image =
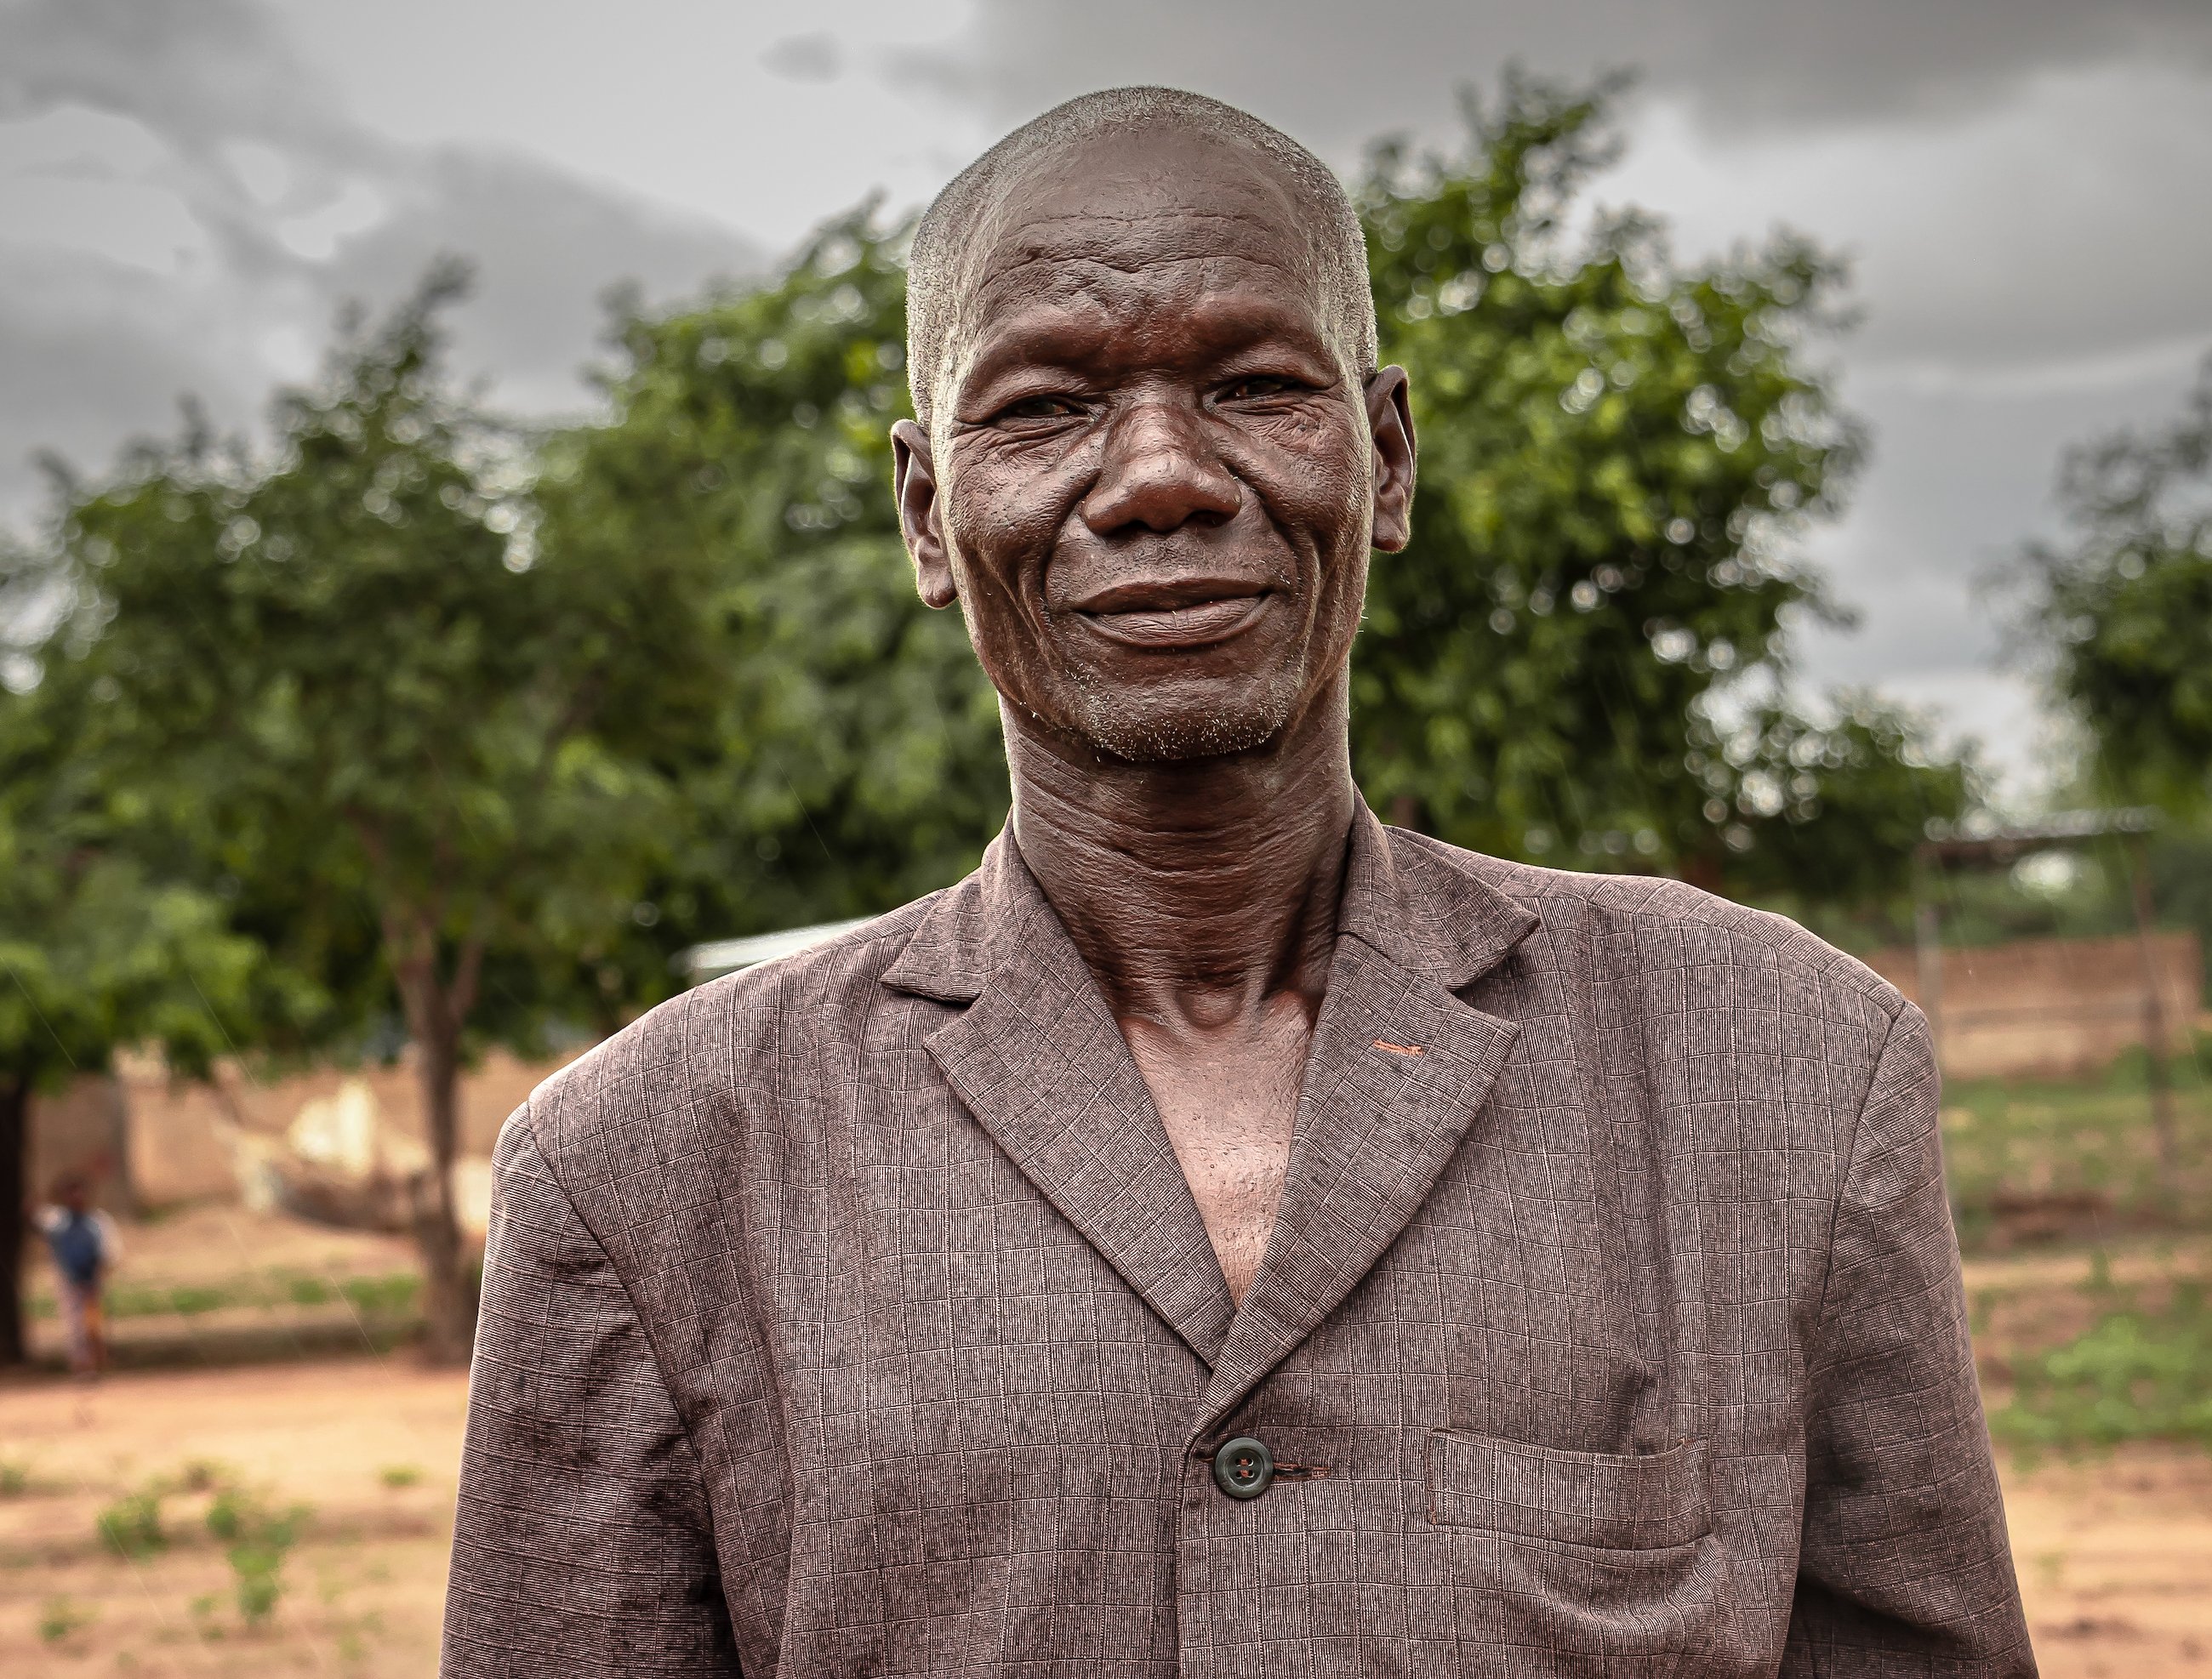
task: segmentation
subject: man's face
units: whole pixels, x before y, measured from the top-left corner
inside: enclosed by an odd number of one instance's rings
[[[1158,763],[1264,746],[1313,706],[1347,661],[1362,608],[1369,547],[1403,546],[1413,469],[1403,375],[1392,368],[1361,385],[1325,302],[1294,197],[1256,161],[1193,135],[1172,130],[1090,146],[1024,175],[978,232],[989,242],[939,395],[933,438],[906,423],[897,431],[901,512],[925,600],[960,599],[979,658],[1005,698],[1054,731],[1124,760]]]

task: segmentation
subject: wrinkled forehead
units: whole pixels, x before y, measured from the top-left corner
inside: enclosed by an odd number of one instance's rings
[[[1233,142],[1173,128],[1099,136],[1030,161],[1000,185],[977,218],[961,270],[946,369],[956,383],[979,335],[1014,312],[1048,300],[1188,294],[1225,282],[1267,291],[1276,303],[1310,312],[1318,331],[1328,331],[1319,230],[1307,226],[1310,214],[1267,159]]]

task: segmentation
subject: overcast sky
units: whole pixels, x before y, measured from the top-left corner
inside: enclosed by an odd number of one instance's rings
[[[660,300],[769,264],[817,221],[875,191],[915,204],[1004,129],[1068,94],[1127,81],[1170,82],[1244,104],[1348,170],[1377,134],[1449,139],[1457,86],[1489,86],[1509,59],[1556,75],[1638,66],[1624,156],[1597,196],[1663,215],[1689,256],[1790,224],[1853,258],[1863,325],[1833,352],[1849,402],[1872,424],[1875,452],[1844,519],[1814,537],[1814,551],[1863,623],[1808,648],[1808,681],[1875,684],[2031,767],[2039,725],[2023,688],[1994,668],[1995,633],[1972,588],[1976,573],[2051,522],[2051,470],[2066,441],[2171,413],[2211,338],[2212,7],[2194,0],[1674,0],[1507,7],[1489,0],[0,0],[0,515],[22,521],[37,506],[36,450],[101,467],[131,434],[171,427],[179,395],[194,392],[227,424],[252,422],[273,383],[309,373],[342,299],[389,301],[440,249],[475,256],[483,282],[459,325],[462,362],[519,411],[580,409],[609,285],[632,281]]]

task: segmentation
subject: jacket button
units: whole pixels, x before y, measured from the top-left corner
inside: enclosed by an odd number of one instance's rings
[[[1212,1457],[1212,1474],[1218,1486],[1226,1495],[1237,1500],[1253,1500],[1267,1491],[1274,1478],[1274,1463],[1268,1448],[1260,1440],[1241,1436],[1221,1446]]]

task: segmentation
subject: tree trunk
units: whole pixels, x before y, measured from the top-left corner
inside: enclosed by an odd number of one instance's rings
[[[466,1363],[472,1347],[476,1302],[463,1267],[462,1244],[453,1189],[453,1170],[457,1152],[459,1055],[456,1033],[444,1032],[417,1037],[418,1069],[432,1167],[427,1188],[415,1207],[416,1233],[424,1269],[425,1355],[432,1364],[448,1366]]]
[[[386,944],[416,1052],[431,1169],[414,1208],[415,1231],[424,1270],[425,1357],[434,1365],[465,1364],[472,1349],[477,1291],[464,1270],[461,1238],[453,1197],[453,1173],[458,1140],[457,1090],[463,1027],[473,1006],[483,947],[481,939],[465,941],[456,955],[452,975],[441,979],[436,927],[426,918],[407,921],[393,916],[386,921]]]
[[[0,1367],[21,1364],[28,1354],[24,1328],[22,1258],[28,1233],[25,1218],[27,1177],[29,1080],[20,1075],[0,1076]]]

